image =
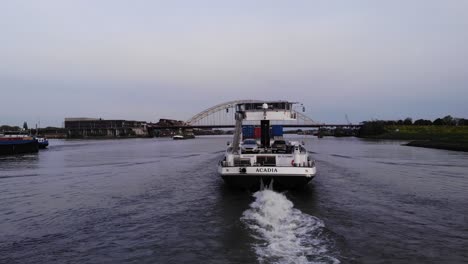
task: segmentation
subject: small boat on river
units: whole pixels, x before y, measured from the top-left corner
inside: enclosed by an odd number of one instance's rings
[[[47,138],[43,137],[35,137],[38,142],[38,145],[39,149],[44,149],[48,147],[49,143]]]
[[[186,138],[182,135],[177,134],[179,135],[175,135],[171,138],[173,138],[173,140],[182,140]]]
[[[195,138],[195,136],[192,130],[184,131],[180,130],[179,133],[175,134],[172,138],[175,140],[191,139]]]

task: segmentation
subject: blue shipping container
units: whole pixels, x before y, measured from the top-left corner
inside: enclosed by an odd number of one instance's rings
[[[274,137],[283,136],[283,126],[279,125],[272,125],[272,136]]]
[[[244,125],[242,128],[243,139],[244,138],[254,138],[254,126],[252,125]]]

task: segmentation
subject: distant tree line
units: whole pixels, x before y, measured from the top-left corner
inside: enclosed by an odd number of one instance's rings
[[[0,132],[13,131],[21,131],[21,128],[17,126],[2,125],[1,127],[0,125]]]
[[[413,125],[418,126],[433,126],[431,125],[438,126],[468,126],[468,119],[462,118],[454,118],[449,115],[442,118],[438,118],[433,121],[426,119],[419,119],[413,122],[412,118],[408,117],[404,119],[396,120],[383,120],[365,121],[361,124],[376,123],[386,126],[409,126]]]
[[[367,121],[363,122],[363,124],[370,123],[377,123],[382,124],[385,126],[407,125],[428,126],[432,125],[439,126],[468,126],[468,119],[460,118],[453,118],[452,116],[448,115],[442,118],[438,118],[433,121],[425,119],[418,119],[413,122],[413,119],[409,117],[403,120],[383,120]]]
[[[0,128],[0,132],[8,132],[6,131],[15,132],[23,130],[18,126],[1,125]],[[24,122],[23,124],[23,128],[24,130],[28,130],[28,127],[27,122]]]
[[[407,118],[403,120],[379,120],[367,121],[363,122],[358,132],[358,136],[364,137],[384,134],[386,131],[386,127],[393,126],[468,126],[468,119],[460,118],[454,118],[449,115],[442,118],[438,118],[433,121],[424,119],[418,119],[413,122],[412,118]]]
[[[26,131],[30,131],[30,129],[28,127],[27,122],[24,122],[23,124],[23,128],[19,127],[19,126],[1,125],[0,126],[0,132],[13,132]],[[49,127],[51,126],[44,128],[40,128],[40,130],[59,130],[63,128],[53,127]],[[35,130],[33,127],[31,130]]]
[[[388,125],[394,125],[390,123],[387,123],[390,121],[376,120],[374,121],[366,121],[362,123],[362,125],[358,131],[358,135],[359,137],[363,137],[379,135],[384,134],[386,131],[385,126]]]

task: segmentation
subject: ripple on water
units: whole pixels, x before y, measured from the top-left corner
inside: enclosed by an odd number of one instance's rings
[[[253,236],[257,241],[254,247],[260,263],[340,263],[340,261],[331,255],[328,248],[330,243],[323,233],[324,227],[323,221],[316,217],[301,212],[300,210],[293,208],[293,203],[287,199],[285,195],[269,190],[262,190],[254,194],[255,200],[250,206],[250,208],[243,213],[242,220],[249,229],[253,231]]]

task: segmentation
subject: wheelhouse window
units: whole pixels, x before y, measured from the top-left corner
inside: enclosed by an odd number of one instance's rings
[[[245,104],[240,104],[236,106],[236,110],[239,111],[253,111],[257,110],[260,111],[264,109],[262,107],[264,103],[247,103]],[[292,108],[292,104],[287,102],[267,102],[268,105],[270,109],[277,110],[291,110]]]

